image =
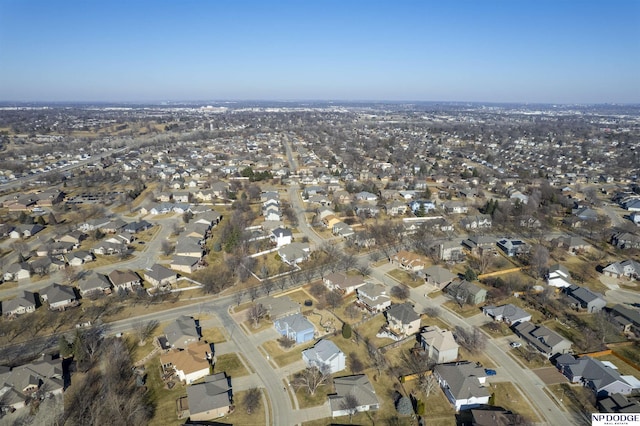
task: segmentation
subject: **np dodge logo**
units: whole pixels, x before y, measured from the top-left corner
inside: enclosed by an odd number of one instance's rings
[[[596,414],[592,414],[592,426],[640,426],[640,413],[618,414],[604,414],[598,413]]]

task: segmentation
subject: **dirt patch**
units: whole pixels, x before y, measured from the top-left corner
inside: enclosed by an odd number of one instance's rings
[[[568,383],[568,379],[564,376],[554,367],[548,367],[542,368],[532,370],[546,385],[550,385],[562,383]]]

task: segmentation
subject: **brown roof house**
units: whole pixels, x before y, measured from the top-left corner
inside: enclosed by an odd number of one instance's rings
[[[330,290],[337,290],[344,294],[350,294],[366,284],[362,276],[358,275],[349,275],[339,272],[335,272],[326,275],[323,280],[326,287]]]
[[[210,344],[200,341],[191,342],[184,350],[172,350],[160,356],[161,365],[164,372],[175,372],[179,379],[188,384],[208,375],[210,370],[212,355]]]

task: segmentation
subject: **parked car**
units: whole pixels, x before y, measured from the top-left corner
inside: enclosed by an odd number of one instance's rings
[[[492,369],[485,369],[485,374],[488,376],[495,376],[497,374],[496,370]]]
[[[517,348],[522,346],[520,342],[511,342],[510,345],[513,348]]]

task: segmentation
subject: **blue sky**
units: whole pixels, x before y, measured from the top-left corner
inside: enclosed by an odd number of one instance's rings
[[[586,1],[503,0],[449,1],[323,1],[161,0],[149,1],[93,0],[0,0],[0,101],[154,101],[177,100],[398,100],[573,103],[640,103],[640,0]]]

